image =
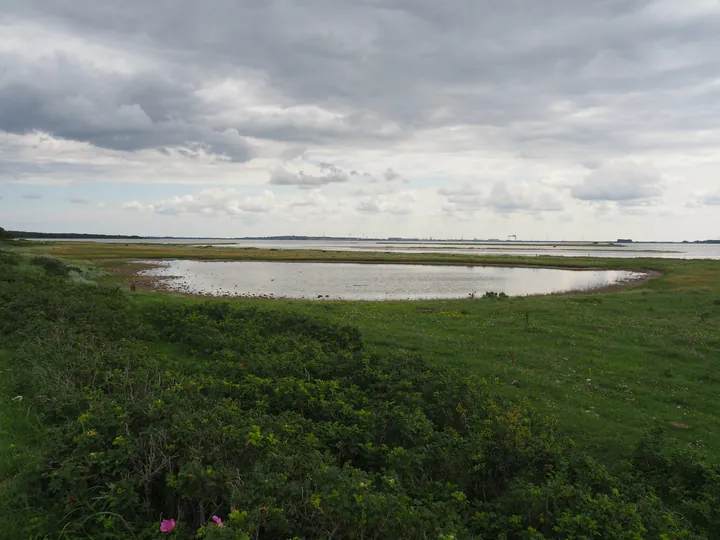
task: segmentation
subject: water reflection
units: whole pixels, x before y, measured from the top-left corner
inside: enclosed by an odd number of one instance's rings
[[[264,262],[235,262],[178,260],[159,262],[157,267],[143,272],[144,275],[163,277],[162,286],[168,289],[195,294],[223,296],[271,296],[280,298],[375,300],[463,298],[471,295],[482,296],[486,291],[503,292],[509,295],[550,294],[548,293],[603,287],[643,276],[637,272],[607,270],[568,270],[529,268],[389,264]]]

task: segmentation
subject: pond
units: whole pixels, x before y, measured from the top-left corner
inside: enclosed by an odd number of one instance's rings
[[[487,292],[503,292],[508,295],[531,295],[600,288],[627,283],[645,277],[643,273],[611,270],[568,270],[541,268],[462,266],[404,264],[312,263],[275,262],[170,260],[172,261],[143,261],[157,266],[143,271],[140,275],[156,277],[160,288],[184,293],[215,296],[268,296],[278,298],[347,300],[394,300],[466,298],[474,294],[477,298]]]

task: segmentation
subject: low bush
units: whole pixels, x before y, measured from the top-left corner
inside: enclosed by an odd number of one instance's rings
[[[12,266],[20,264],[22,257],[19,255],[11,251],[5,250],[0,249],[0,263],[5,265]]]
[[[47,256],[35,256],[30,261],[31,264],[42,267],[47,273],[58,276],[68,276],[70,269],[62,260],[55,257]]]
[[[622,475],[611,474],[570,441],[557,438],[549,421],[538,417],[523,403],[498,401],[480,378],[426,364],[421,358],[406,354],[375,355],[366,350],[357,329],[317,323],[305,317],[258,309],[240,309],[229,303],[184,304],[159,302],[138,309],[121,290],[76,284],[51,263],[42,277],[0,261],[0,334],[5,348],[12,351],[12,395],[23,397],[2,406],[30,406],[46,426],[39,458],[16,475],[0,503],[18,521],[26,538],[153,538],[162,536],[220,538],[705,538],[718,530],[718,473],[692,452],[667,453],[656,434],[640,443]]]

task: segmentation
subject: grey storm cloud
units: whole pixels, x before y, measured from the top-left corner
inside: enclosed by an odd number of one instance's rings
[[[17,70],[7,69],[0,87],[0,100],[4,105],[0,110],[0,129],[12,133],[24,133],[35,130],[47,132],[57,137],[92,143],[97,146],[114,150],[131,151],[172,146],[200,146],[210,152],[221,154],[237,161],[246,161],[256,155],[253,146],[234,129],[229,127],[219,129],[191,116],[200,104],[192,102],[190,93],[179,92],[173,81],[157,79],[150,75],[141,78],[112,75],[103,78],[70,62],[56,59],[54,65],[41,65]]]
[[[568,152],[568,141],[581,153],[589,148],[615,155],[624,149],[688,144],[682,133],[714,126],[720,111],[720,89],[710,83],[720,69],[720,14],[701,2],[618,0],[599,2],[510,0],[501,4],[491,0],[379,0],[365,3],[346,0],[313,0],[303,3],[223,0],[200,5],[193,0],[179,0],[171,4],[134,0],[72,0],[0,0],[1,22],[8,27],[29,24],[151,59],[149,65],[133,69],[104,67],[103,58],[85,61],[59,41],[55,55],[32,57],[12,49],[0,52],[3,69],[0,81],[0,129],[14,134],[36,130],[121,151],[195,146],[243,162],[256,155],[251,138],[270,139],[299,145],[403,139],[422,129],[460,124],[502,127],[525,155]],[[213,99],[203,90],[222,81],[249,78],[269,88],[280,112],[263,113],[251,108],[229,111],[223,99]],[[303,110],[290,115],[290,106],[309,103],[337,113],[332,119]],[[595,116],[578,116],[580,110],[596,110]],[[662,139],[648,137],[659,132],[672,134]]]

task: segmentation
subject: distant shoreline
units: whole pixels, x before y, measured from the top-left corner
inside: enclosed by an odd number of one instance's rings
[[[431,239],[390,237],[380,238],[320,236],[282,236],[222,237],[151,236],[127,235],[116,235],[85,233],[53,233],[18,231],[7,231],[17,239],[41,241],[66,240],[131,240],[135,242],[147,241],[185,241],[190,242],[212,240],[223,242],[248,241],[335,241],[374,242],[380,244],[405,244],[409,245],[430,244],[496,245],[500,244],[518,246],[555,245],[559,246],[598,247],[604,248],[613,247],[625,248],[634,244],[720,244],[720,240],[666,241],[648,241],[636,240],[628,242],[611,241],[557,240],[513,240],[491,239]]]

